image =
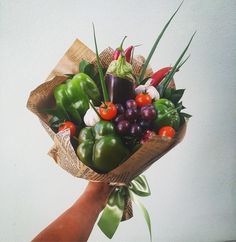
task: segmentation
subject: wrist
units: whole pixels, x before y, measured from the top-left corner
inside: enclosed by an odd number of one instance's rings
[[[89,183],[85,190],[83,194],[86,198],[87,199],[93,200],[98,206],[99,204],[102,210],[105,206],[110,195],[114,188],[114,187],[106,183],[96,182],[89,182]]]

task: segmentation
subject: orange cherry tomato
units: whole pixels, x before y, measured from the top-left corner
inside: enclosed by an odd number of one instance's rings
[[[102,104],[99,108],[99,113],[102,118],[102,119],[107,120],[111,120],[116,117],[117,113],[117,109],[115,105],[111,102],[106,102]]]
[[[73,137],[74,136],[76,131],[76,127],[75,124],[69,121],[64,122],[61,126],[60,125],[58,131],[62,131],[69,128],[70,130],[70,137]]]
[[[136,96],[135,100],[138,107],[140,107],[151,104],[152,103],[152,99],[150,95],[146,93],[140,93]]]
[[[159,135],[163,137],[173,138],[176,132],[175,131],[173,127],[169,126],[163,126],[158,132]]]

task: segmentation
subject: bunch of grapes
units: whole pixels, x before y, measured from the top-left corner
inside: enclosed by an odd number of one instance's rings
[[[156,110],[152,104],[144,105],[140,107],[138,107],[136,102],[134,102],[136,101],[132,99],[127,101],[126,102],[125,107],[120,104],[116,104],[117,110],[117,115],[115,119],[114,118],[114,122],[116,126],[117,133],[122,136],[132,136],[137,138],[140,139],[147,130],[151,129],[152,121],[156,118],[157,114]]]

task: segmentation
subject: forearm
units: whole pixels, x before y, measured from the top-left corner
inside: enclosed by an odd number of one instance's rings
[[[85,242],[88,238],[99,214],[104,207],[106,203],[108,197],[113,188],[106,184],[99,184],[89,183],[89,184],[85,191],[81,196],[74,204],[52,223],[46,228],[33,240],[34,242],[43,241],[74,241]]]

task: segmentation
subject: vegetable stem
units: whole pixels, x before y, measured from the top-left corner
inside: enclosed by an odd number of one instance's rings
[[[125,40],[127,37],[128,36],[125,36],[122,41],[119,48],[121,51],[123,48],[123,44]]]

